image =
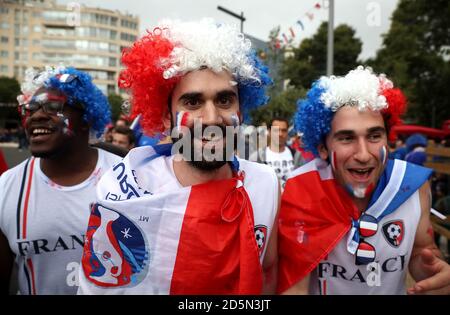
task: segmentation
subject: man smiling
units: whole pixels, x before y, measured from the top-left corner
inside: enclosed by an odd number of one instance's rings
[[[80,275],[80,294],[255,294],[274,292],[276,281],[276,228],[275,219],[278,207],[279,191],[276,175],[269,167],[239,159],[226,146],[235,139],[235,133],[228,134],[226,128],[234,129],[250,110],[266,102],[265,90],[270,81],[266,68],[261,65],[247,39],[233,27],[206,19],[196,22],[165,21],[125,51],[122,60],[125,67],[119,79],[120,86],[131,91],[132,115],[141,115],[143,128],[149,134],[174,129],[171,133],[174,144],[133,149],[100,183],[98,191],[98,202],[92,210]]]
[[[399,116],[405,111],[405,97],[384,75],[377,76],[369,69],[359,67],[343,77],[323,77],[314,83],[305,100],[301,100],[295,120],[298,130],[304,133],[303,138],[306,149],[311,150],[317,158],[296,171],[287,182],[280,211],[280,274],[279,291],[291,294],[402,294],[449,293],[450,266],[441,259],[441,254],[434,243],[430,218],[430,190],[428,180],[431,170],[402,161],[387,159],[387,141],[391,128],[400,122]],[[414,286],[405,290],[405,280],[408,267],[411,274],[417,282]]]
[[[3,291],[7,293],[14,255],[18,270],[19,294],[73,294],[77,293],[78,273],[84,240],[84,235],[89,215],[89,206],[95,199],[95,187],[103,173],[121,158],[101,149],[96,149],[89,146],[90,135],[99,137],[110,120],[110,109],[106,98],[93,83],[89,75],[73,68],[60,67],[56,68],[47,67],[44,71],[27,70],[26,77],[21,87],[23,93],[18,98],[20,111],[29,141],[32,157],[3,174],[0,179],[0,261],[1,269],[0,278]]]

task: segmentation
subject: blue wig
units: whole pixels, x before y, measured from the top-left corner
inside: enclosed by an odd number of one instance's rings
[[[256,53],[253,49],[250,58],[257,73],[259,81],[246,79],[241,81],[239,77],[238,79],[239,99],[243,114],[244,122],[248,122],[250,111],[257,108],[260,106],[264,105],[269,101],[269,97],[266,95],[267,87],[273,83],[272,79],[269,76],[269,71],[268,67],[263,64],[259,59],[256,54]]]
[[[326,136],[331,131],[331,122],[334,114],[330,108],[325,106],[321,99],[322,94],[325,92],[325,87],[321,83],[319,79],[313,83],[312,87],[308,93],[306,99],[301,99],[297,101],[297,111],[294,117],[294,124],[296,129],[303,134],[302,141],[306,150],[311,152],[316,156],[318,156],[317,146],[323,142]]]
[[[98,139],[103,133],[106,125],[111,122],[111,115],[110,106],[106,96],[93,84],[91,76],[88,74],[70,67],[58,71],[58,74],[51,77],[49,79],[46,83],[46,87],[57,89],[67,96],[69,106],[73,106],[77,103],[81,104],[84,108],[84,113],[83,118],[91,127]],[[62,83],[59,77],[64,74],[75,76],[75,79]]]

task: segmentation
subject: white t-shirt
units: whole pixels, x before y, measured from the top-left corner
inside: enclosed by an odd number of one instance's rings
[[[419,192],[417,191],[395,211],[380,220],[376,234],[364,240],[375,247],[376,254],[375,262],[365,265],[355,265],[355,256],[347,251],[347,233],[328,256],[318,264],[317,268],[311,273],[310,288],[310,294],[321,295],[402,295],[406,294],[405,282],[412,250],[414,245],[415,236],[421,213]]]
[[[273,168],[276,174],[280,181],[281,187],[283,189],[290,174],[294,169],[294,162],[292,154],[290,150],[286,146],[283,152],[276,152],[272,151],[268,146],[266,149],[266,163]]]
[[[83,248],[86,229],[90,213],[90,204],[95,201],[96,193],[96,186],[101,176],[114,164],[120,161],[120,157],[98,148],[98,159],[96,167],[88,179],[77,185],[66,187],[61,186],[51,181],[42,171],[40,167],[40,158],[31,158],[4,173],[0,178],[0,229],[8,240],[10,248],[15,255],[15,260],[18,270],[18,284],[20,294],[76,294],[78,283],[78,270]]]

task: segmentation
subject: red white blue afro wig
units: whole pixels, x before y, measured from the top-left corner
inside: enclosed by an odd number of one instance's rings
[[[147,133],[152,134],[163,131],[163,119],[168,111],[168,103],[172,92],[179,79],[188,72],[197,70],[206,67],[218,73],[223,70],[230,72],[238,86],[241,111],[244,115],[244,120],[248,118],[249,111],[267,103],[266,89],[272,82],[268,75],[268,68],[262,65],[251,45],[250,40],[245,38],[234,26],[216,23],[211,19],[204,19],[194,22],[184,22],[173,20],[165,20],[133,44],[131,48],[124,50],[122,57],[122,63],[125,68],[121,73],[119,79],[119,86],[130,91],[131,116],[142,115],[141,125]]]
[[[324,76],[314,82],[305,99],[298,100],[297,105],[297,111],[294,118],[295,128],[303,134],[302,139],[305,149],[313,153],[318,157],[318,152],[317,148],[319,144],[324,143],[325,138],[331,129],[331,124],[333,117],[337,110],[343,106],[355,106],[361,111],[367,110],[380,111],[383,116],[386,125],[389,131],[389,140],[395,140],[395,135],[392,131],[392,127],[402,123],[400,117],[406,110],[406,99],[400,89],[393,87],[393,83],[383,74],[377,75],[369,68],[359,67],[349,72],[347,75],[339,77],[335,76],[326,77]]]
[[[82,105],[84,109],[83,119],[90,125],[91,134],[98,138],[103,134],[105,127],[111,120],[110,106],[106,97],[94,84],[91,77],[86,73],[71,67],[67,67],[61,66],[55,67],[46,66],[44,71],[38,71],[32,68],[26,70],[24,81],[21,86],[22,94],[17,97],[19,104],[24,104],[32,98],[35,92],[41,88],[55,89],[63,93],[67,98],[67,105],[72,106],[78,104]]]

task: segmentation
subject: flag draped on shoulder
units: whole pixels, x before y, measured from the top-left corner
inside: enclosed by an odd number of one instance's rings
[[[149,178],[168,178],[167,170],[159,167],[152,173],[144,172],[141,167],[156,162],[159,157],[170,155],[171,145],[152,147],[143,147],[132,150],[123,160],[102,177],[98,190],[98,203],[93,205],[86,236],[80,281],[80,293],[89,294],[117,294],[121,293],[138,294],[260,294],[262,289],[262,270],[255,236],[252,204],[243,186],[244,174],[240,172],[237,159],[233,162],[234,178],[214,181],[189,187],[174,187],[170,191],[153,192],[139,185],[142,176]]]
[[[279,219],[279,280],[278,291],[283,292],[298,282],[311,272],[334,248],[348,232],[347,249],[351,254],[355,254],[359,239],[359,222],[360,214],[347,192],[337,183],[333,176],[331,165],[317,158],[295,171],[288,180],[282,198]],[[371,215],[378,222],[385,216],[393,212],[415,192],[421,187],[431,174],[431,170],[399,160],[388,160],[386,167],[378,182],[365,213]]]

